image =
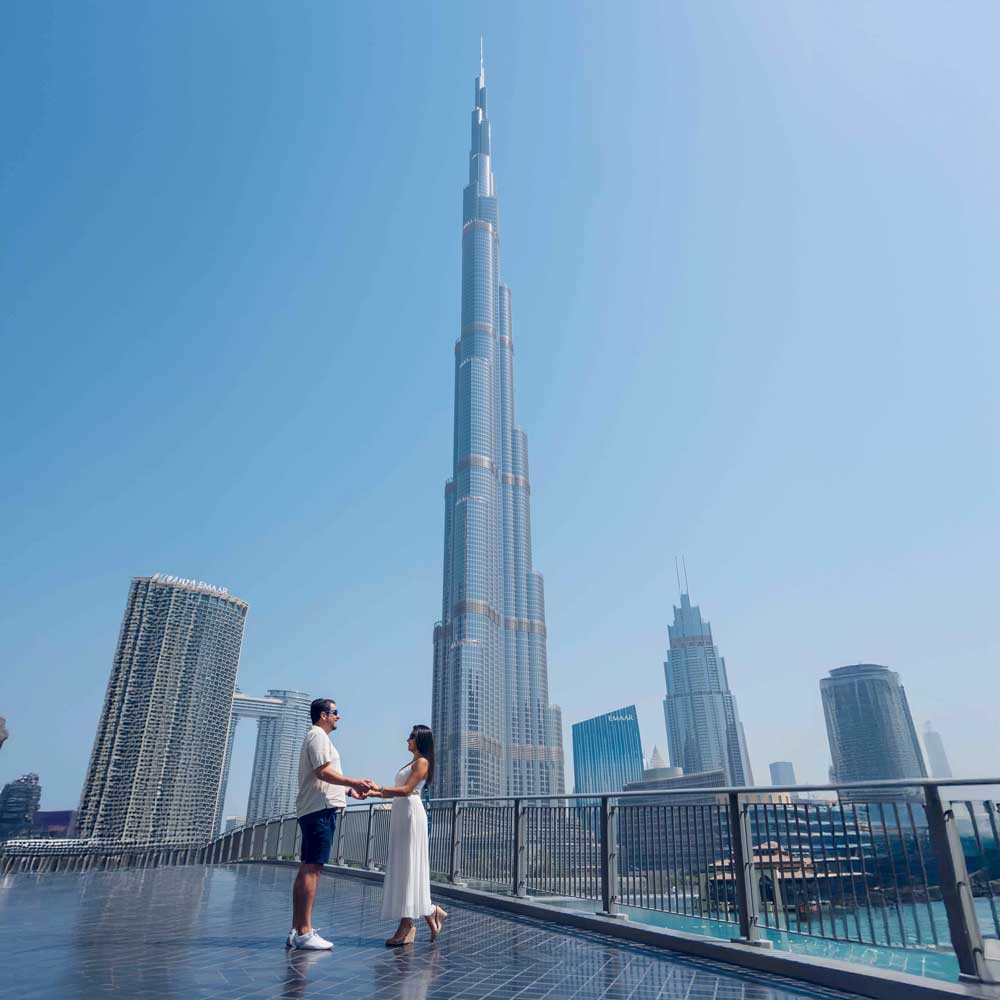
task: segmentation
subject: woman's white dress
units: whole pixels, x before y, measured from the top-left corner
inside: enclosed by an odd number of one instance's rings
[[[412,793],[408,796],[393,798],[391,811],[388,853],[381,915],[383,919],[399,920],[404,917],[414,919],[431,915],[435,909],[431,901],[427,817],[420,795],[424,782],[419,782]],[[412,766],[412,762],[397,772],[394,783],[398,788],[408,781]]]

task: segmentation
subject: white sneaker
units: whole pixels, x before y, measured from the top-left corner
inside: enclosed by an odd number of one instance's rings
[[[322,938],[314,928],[307,933],[302,935],[293,932],[291,936],[291,946],[296,949],[301,950],[309,950],[318,951],[329,950],[333,948],[333,943]]]
[[[289,934],[285,944],[286,948],[294,948],[294,940],[296,933],[294,929],[292,929]]]

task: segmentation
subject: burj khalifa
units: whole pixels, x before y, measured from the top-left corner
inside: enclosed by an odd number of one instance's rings
[[[560,708],[549,703],[543,578],[532,566],[527,438],[514,416],[511,290],[501,279],[498,199],[491,164],[491,135],[484,70],[481,60],[472,115],[468,183],[463,193],[461,327],[455,350],[453,475],[446,481],[442,616],[435,626],[432,723],[436,741],[435,797],[563,794],[564,778]]]

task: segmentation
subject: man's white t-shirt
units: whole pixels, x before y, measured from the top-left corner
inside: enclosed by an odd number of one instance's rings
[[[296,812],[298,817],[329,808],[346,808],[346,786],[330,784],[315,777],[315,769],[328,762],[337,773],[342,773],[340,756],[326,732],[320,726],[312,725],[305,737],[300,754],[299,771],[299,789],[296,802]]]

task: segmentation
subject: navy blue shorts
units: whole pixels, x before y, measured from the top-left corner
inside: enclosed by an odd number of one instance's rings
[[[304,863],[322,865],[328,863],[333,842],[337,813],[336,808],[327,808],[298,817],[298,821],[302,834],[300,861]]]

